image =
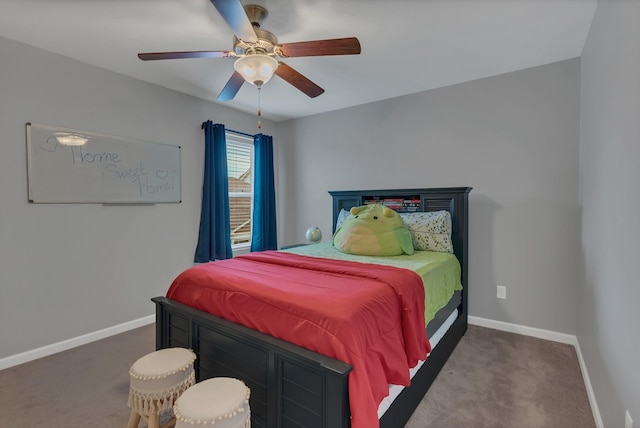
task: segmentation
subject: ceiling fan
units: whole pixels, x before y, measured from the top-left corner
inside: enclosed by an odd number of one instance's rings
[[[210,0],[234,33],[233,50],[138,53],[140,60],[153,60],[199,58],[221,58],[230,57],[237,58],[234,64],[234,72],[216,99],[225,101],[233,99],[245,81],[254,84],[259,88],[275,74],[311,98],[316,97],[324,92],[322,88],[291,67],[275,58],[360,54],[361,50],[359,40],[354,37],[279,44],[277,38],[273,33],[260,28],[262,22],[269,14],[264,7],[253,4],[243,6],[239,0]]]

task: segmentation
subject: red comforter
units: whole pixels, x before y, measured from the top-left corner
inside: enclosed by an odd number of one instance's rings
[[[431,350],[425,333],[424,312],[424,290],[421,278],[412,271],[393,267],[316,258],[274,251],[266,251],[196,266],[188,269],[176,278],[167,293],[169,298],[350,364],[354,368],[349,375],[349,394],[353,428],[370,428],[378,425],[377,408],[381,400],[388,395],[388,385],[392,383],[406,386],[410,384],[409,370]]]

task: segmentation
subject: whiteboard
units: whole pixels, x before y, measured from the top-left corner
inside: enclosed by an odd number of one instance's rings
[[[30,202],[37,203],[173,203],[181,202],[181,147],[157,143],[129,140],[118,137],[97,134],[89,132],[31,123],[27,123],[28,193]],[[80,146],[62,145],[58,139],[64,135],[71,135],[86,138],[87,142]]]

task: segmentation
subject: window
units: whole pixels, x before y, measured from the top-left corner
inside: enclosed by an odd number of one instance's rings
[[[250,245],[251,241],[253,196],[254,147],[253,139],[232,133],[226,131],[226,139],[230,216],[231,241],[232,247],[238,248]]]

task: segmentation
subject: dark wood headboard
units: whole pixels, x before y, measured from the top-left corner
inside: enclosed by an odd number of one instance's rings
[[[332,225],[334,233],[337,219],[341,209],[349,210],[351,207],[364,205],[367,200],[398,200],[399,204],[397,211],[402,212],[413,212],[417,211],[424,212],[446,210],[450,212],[452,220],[452,237],[454,253],[460,262],[463,288],[463,310],[466,315],[468,300],[466,296],[468,272],[468,195],[472,187],[452,187],[448,188],[397,189],[377,190],[360,190],[328,191],[333,199],[333,221]]]

